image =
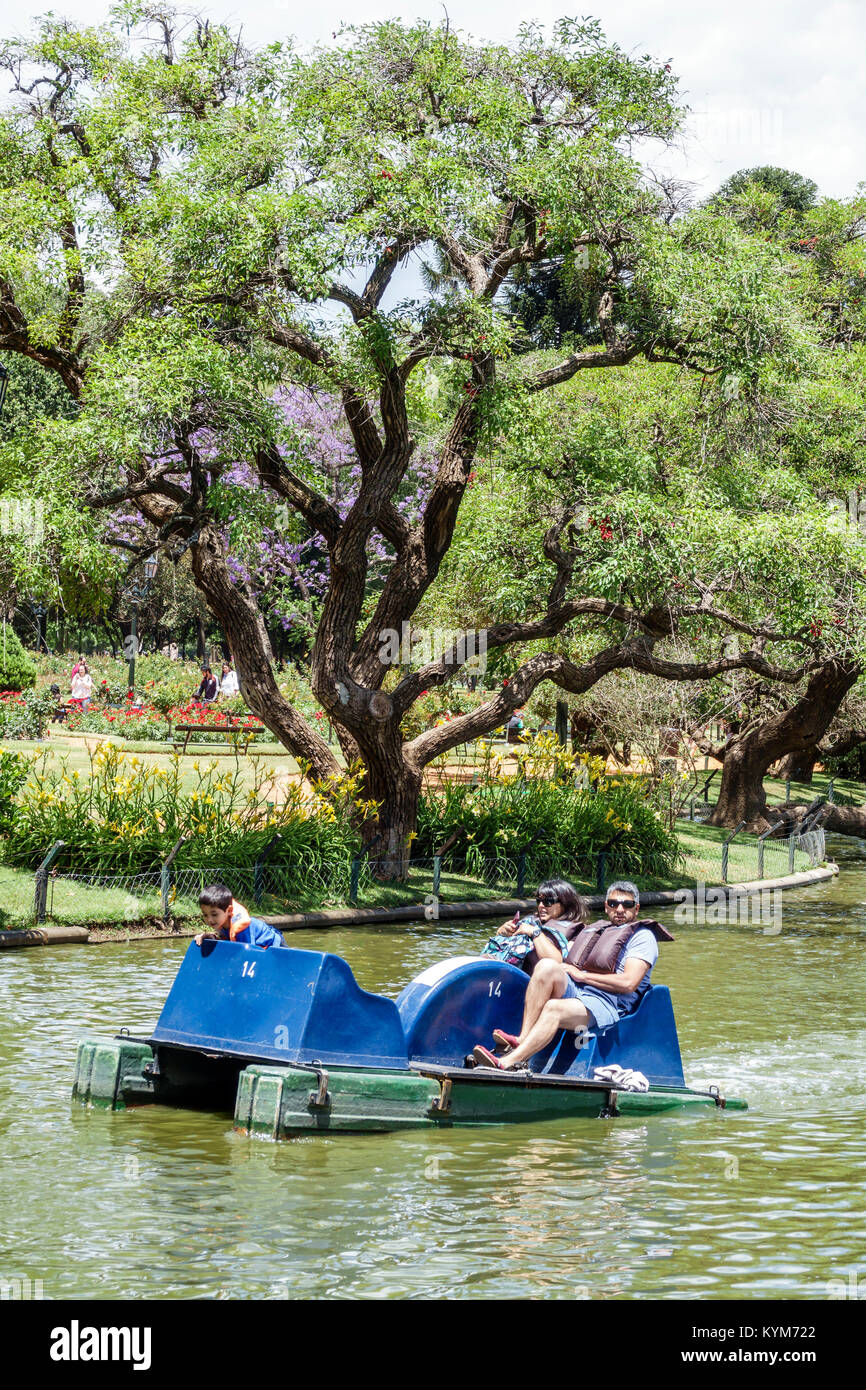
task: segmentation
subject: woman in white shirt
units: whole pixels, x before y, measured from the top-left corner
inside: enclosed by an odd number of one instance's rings
[[[239,694],[239,686],[238,679],[236,674],[227,663],[223,663],[220,682],[220,695],[225,698],[230,698]]]
[[[83,711],[87,711],[92,692],[92,678],[88,670],[86,662],[82,660],[77,667],[71,681],[71,699],[80,702]]]

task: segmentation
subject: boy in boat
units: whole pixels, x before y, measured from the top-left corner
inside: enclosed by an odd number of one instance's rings
[[[563,1029],[605,1028],[635,1009],[649,986],[652,968],[658,956],[657,941],[674,939],[657,921],[638,921],[640,899],[637,887],[629,881],[617,881],[608,887],[605,904],[607,921],[602,920],[586,928],[566,931],[573,940],[565,961],[540,958],[527,988],[522,1026],[519,1036],[513,1039],[496,1031],[493,1040],[514,1044],[501,1059],[480,1044],[473,1049],[477,1065],[509,1070],[522,1067]]]
[[[199,903],[203,919],[209,930],[195,935],[196,944],[200,946],[205,939],[219,939],[233,941],[266,949],[270,947],[284,947],[285,943],[280,933],[260,919],[252,918],[245,907],[234,900],[231,890],[225,884],[214,884],[204,889],[200,894]]]

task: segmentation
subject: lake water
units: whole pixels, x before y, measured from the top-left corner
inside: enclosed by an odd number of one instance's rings
[[[843,871],[835,882],[784,895],[781,931],[767,934],[761,924],[673,926],[678,940],[664,947],[653,978],[672,987],[687,1081],[746,1097],[750,1111],[663,1115],[645,1120],[579,1120],[485,1130],[306,1138],[276,1143],[233,1136],[230,1117],[150,1107],[113,1115],[72,1108],[69,1091],[78,1036],[146,1031],[155,1020],[188,943],[174,942],[26,950],[0,954],[0,1159],[4,1176],[0,1206],[0,1278],[39,1281],[45,1298],[363,1298],[826,1299],[830,1280],[866,1286],[866,956],[866,845],[848,840],[834,843]],[[348,958],[362,986],[393,995],[428,963],[482,948],[489,925],[464,922],[290,933],[291,945],[326,948]]]

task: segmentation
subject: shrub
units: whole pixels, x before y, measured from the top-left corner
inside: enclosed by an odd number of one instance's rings
[[[0,737],[8,739],[13,738],[41,738],[46,723],[55,706],[54,698],[49,691],[30,689],[24,695],[7,691],[0,693]]]
[[[9,825],[14,809],[15,799],[27,776],[30,760],[26,755],[5,750],[0,750],[0,829],[4,829]]]
[[[36,679],[36,665],[21,643],[17,635],[9,625],[4,622],[0,642],[0,690],[18,692],[34,687]]]
[[[361,842],[351,820],[358,805],[358,778],[345,778],[326,801],[321,788],[307,799],[298,784],[290,784],[279,807],[264,798],[274,770],[257,768],[258,790],[246,790],[239,774],[216,763],[192,763],[198,779],[191,790],[183,785],[179,758],[173,756],[167,768],[151,768],[112,743],[104,743],[90,755],[89,773],[68,772],[66,760],[56,764],[43,754],[32,763],[7,827],[6,856],[7,863],[35,867],[55,840],[65,841],[58,867],[74,866],[77,871],[124,873],[150,869],[161,862],[181,835],[190,837],[182,852],[181,867],[215,864],[251,867],[277,832],[281,837],[280,850],[269,859],[274,866],[284,863],[295,869],[302,887],[305,874],[349,862]]]
[[[676,871],[680,853],[678,843],[648,799],[643,785],[601,777],[596,788],[551,779],[549,768],[544,772],[545,758],[534,757],[540,773],[534,777],[491,775],[474,787],[452,782],[421,797],[415,853],[426,859],[456,835],[447,855],[449,863],[480,871],[482,859],[516,859],[524,850],[535,864],[542,863],[585,882],[594,878],[598,853],[606,852],[608,874],[667,877]]]

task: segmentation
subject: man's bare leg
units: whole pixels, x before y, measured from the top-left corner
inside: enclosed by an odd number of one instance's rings
[[[589,1026],[592,1016],[580,1000],[556,998],[549,1000],[542,1009],[540,1016],[523,1041],[501,1060],[501,1069],[510,1069],[521,1065],[553,1039],[562,1028],[576,1029]]]
[[[560,997],[564,994],[568,977],[563,967],[553,960],[541,960],[533,972],[526,990],[523,1018],[520,1031],[518,1036],[521,1043],[537,1022],[543,1009],[549,1000]]]

